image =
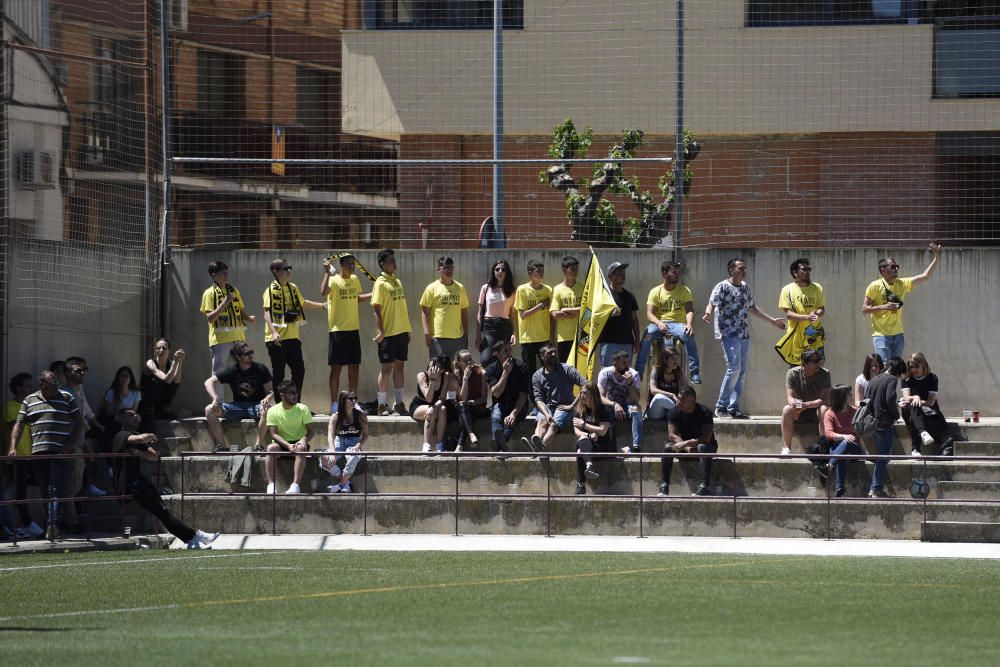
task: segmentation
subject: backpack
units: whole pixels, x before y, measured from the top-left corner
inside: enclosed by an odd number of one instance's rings
[[[877,420],[872,409],[870,398],[865,398],[860,402],[859,406],[852,419],[852,426],[857,434],[861,436],[869,435],[875,431],[877,424]]]

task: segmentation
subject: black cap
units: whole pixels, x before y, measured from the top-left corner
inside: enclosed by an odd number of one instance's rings
[[[609,276],[616,271],[620,269],[626,269],[630,263],[614,262],[609,265],[607,271],[607,275]]]

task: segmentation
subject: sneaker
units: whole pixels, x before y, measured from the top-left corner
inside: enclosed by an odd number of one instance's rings
[[[632,452],[633,450],[632,446],[625,446],[621,448],[621,452],[627,454]],[[618,459],[616,460],[620,460],[622,459]]]
[[[892,497],[888,493],[881,489],[876,490],[872,489],[867,496],[870,498],[887,498]]]
[[[633,444],[631,447],[631,451],[634,453],[639,453],[642,451],[641,446],[637,444]]]
[[[31,537],[37,538],[41,537],[45,534],[45,530],[39,526],[36,522],[32,521],[24,530],[28,532]]]
[[[738,420],[746,420],[750,419],[750,416],[743,413],[738,409],[737,409],[730,412],[730,418]]]
[[[723,408],[716,407],[715,414],[716,418],[725,419],[731,418],[729,412]]]
[[[101,497],[106,496],[108,492],[98,487],[93,484],[87,486],[86,492],[88,497]]]
[[[196,531],[196,535],[187,543],[187,549],[211,549],[211,545],[203,544]]]
[[[593,480],[600,479],[600,474],[594,469],[592,465],[588,465],[585,469],[584,474],[586,478]]]
[[[353,487],[349,481],[340,486],[340,493],[353,493]]]
[[[545,451],[545,445],[541,437],[536,434],[534,434],[530,437],[530,441],[533,446],[534,451]]]
[[[397,402],[394,406],[394,410],[397,415],[402,416],[408,416],[408,412],[406,407],[403,402]]]
[[[332,484],[327,487],[327,492],[330,493],[339,493],[343,487],[339,484]]]
[[[919,458],[922,457],[920,450],[916,448],[912,448],[911,451],[911,457]]]
[[[445,450],[445,446],[443,442],[436,443],[435,450],[438,453],[443,453],[447,450]]]
[[[780,453],[783,456],[787,456],[791,455],[791,451],[789,447],[783,446]]]
[[[696,489],[692,496],[711,496],[712,492],[707,484],[701,483]]]
[[[432,449],[430,443],[425,442],[422,446],[422,450],[420,450],[424,453],[431,453]]]
[[[269,495],[273,495],[275,492],[275,483],[271,482],[273,483],[268,483],[266,489],[265,493]]]
[[[921,431],[920,433],[921,441],[924,446],[929,446],[934,443],[934,438],[926,431]]]
[[[301,492],[300,486],[296,483],[292,483],[286,491],[285,494],[288,495],[300,494]]]
[[[213,453],[223,452],[227,452],[231,449],[228,446],[221,443],[215,443],[213,449]]]
[[[50,540],[54,540],[58,539],[59,535],[59,530],[57,526],[53,524],[48,526],[45,531],[45,539]]]
[[[26,540],[31,539],[34,537],[30,531],[25,527],[21,527],[16,529],[15,534],[16,538],[20,540]]]
[[[520,441],[526,451],[536,452],[537,450],[532,440],[527,437],[521,437]]]
[[[661,481],[659,485],[658,496],[663,497],[669,496],[669,484],[665,481]]]
[[[691,384],[699,384],[699,386],[702,382],[701,378],[699,374],[696,373],[691,375],[690,380]]]
[[[199,541],[201,548],[210,548],[210,546],[220,535],[220,533],[207,533],[197,529],[195,538]]]
[[[392,413],[387,404],[378,404],[377,412],[379,416],[390,416]]]
[[[940,456],[954,456],[954,438],[949,437],[942,443],[941,447]]]
[[[586,495],[586,486],[584,482],[577,482],[575,493],[577,495]]]
[[[846,489],[844,488],[837,488],[835,492],[835,497],[844,497],[846,494]]]

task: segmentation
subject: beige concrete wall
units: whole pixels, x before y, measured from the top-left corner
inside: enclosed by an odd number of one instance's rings
[[[923,351],[941,380],[941,402],[950,417],[964,409],[980,409],[984,415],[1000,415],[1000,365],[993,333],[1000,316],[995,300],[981,286],[991,276],[1000,275],[1000,251],[989,249],[947,249],[937,274],[906,298],[905,319],[908,352]],[[745,252],[750,272],[749,280],[760,308],[776,315],[779,290],[790,281],[787,266],[799,255],[811,258],[815,280],[824,286],[827,297],[828,364],[836,383],[852,384],[871,345],[870,320],[859,313],[865,287],[877,276],[877,258],[891,251],[907,276],[922,272],[929,261],[929,252],[869,249],[773,250]],[[256,251],[219,252],[175,251],[171,278],[169,331],[171,338],[189,352],[182,402],[195,410],[207,401],[200,384],[210,371],[206,325],[198,310],[200,295],[208,284],[207,264],[218,257],[229,263],[231,280],[240,288],[252,312],[261,315],[260,296],[270,276],[266,266],[277,255]],[[752,414],[777,414],[783,401],[785,367],[772,348],[781,332],[755,318],[752,325],[752,356],[742,409]],[[546,263],[548,283],[559,282],[559,263],[566,250],[551,247],[544,250],[455,251],[456,279],[465,284],[473,301],[493,259],[504,256],[512,264],[518,283],[526,280],[524,266],[529,259],[540,258]],[[436,278],[435,265],[436,251],[399,251],[400,277],[407,290],[411,324],[418,335],[411,344],[407,376],[407,402],[413,396],[416,372],[426,365],[427,353],[422,341],[417,301],[424,286]],[[316,310],[303,334],[307,365],[304,401],[316,411],[325,411],[328,404],[325,313]],[[701,313],[714,284],[726,277],[725,264],[734,253],[723,250],[698,250],[687,253],[687,282],[696,297],[696,312]],[[602,250],[599,255],[604,266],[615,260],[631,262],[626,285],[643,305],[647,292],[659,280],[659,265],[666,255],[652,250]],[[722,354],[709,326],[697,321],[696,338],[703,357],[703,382],[699,400],[714,402],[724,369]],[[319,299],[320,263],[326,251],[293,251],[284,255],[295,268],[293,277],[307,298]],[[360,392],[364,401],[374,399],[377,364],[370,307],[362,306],[363,357]],[[261,362],[268,363],[260,320],[250,328],[249,337]],[[358,251],[360,260],[374,271],[376,251]],[[588,258],[576,251],[585,266]]]
[[[995,129],[1000,115],[1000,100],[932,100],[933,28],[928,25],[901,25],[744,28],[743,3],[713,0],[689,4],[686,19],[686,125],[698,133],[732,134],[874,131],[966,131]],[[505,125],[509,134],[547,133],[567,115],[602,132],[618,132],[623,127],[639,127],[652,134],[674,132],[675,48],[673,3],[609,4],[595,0],[579,0],[553,9],[551,2],[525,2],[525,29],[505,31]],[[491,130],[492,38],[490,31],[351,31],[343,33],[344,131],[392,138],[402,133],[477,133]]]

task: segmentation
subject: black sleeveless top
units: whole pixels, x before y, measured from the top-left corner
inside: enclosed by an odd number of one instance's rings
[[[351,422],[345,422],[338,417],[336,428],[336,436],[340,438],[360,438],[362,434],[358,415],[355,413]]]

